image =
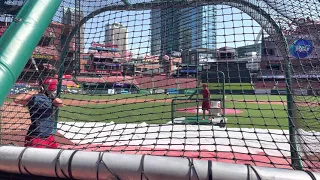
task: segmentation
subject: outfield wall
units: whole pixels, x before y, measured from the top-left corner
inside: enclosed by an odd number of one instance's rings
[[[91,89],[73,88],[67,88],[62,88],[63,93],[70,94],[168,94],[190,94],[194,93],[197,89],[196,88],[184,89],[170,88],[166,89],[162,88],[150,89],[138,89],[125,88],[103,89],[95,89],[89,90]],[[286,90],[265,89],[243,90],[239,88],[235,90],[226,89],[225,92],[226,95],[230,94],[259,95],[285,95],[287,94]],[[11,88],[10,95],[18,94],[23,93],[37,89],[35,88],[31,88],[27,86],[22,85],[18,85]],[[293,93],[297,95],[320,96],[320,90],[297,89],[295,89]],[[223,92],[217,88],[215,89],[211,89],[210,92],[212,94],[220,94]]]

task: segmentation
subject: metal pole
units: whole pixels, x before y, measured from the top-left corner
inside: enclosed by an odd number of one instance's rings
[[[171,116],[172,124],[174,124],[174,120],[175,106],[174,108],[176,99],[172,99],[171,106]]]
[[[201,81],[199,77],[199,67],[198,69],[199,65],[199,61],[198,52],[199,51],[195,50],[196,56],[194,57],[196,62],[196,73],[197,87],[200,88],[200,81]],[[197,93],[197,124],[199,124],[199,108],[200,110],[199,103],[200,105],[199,100],[199,93]]]
[[[222,103],[223,105],[222,104],[223,112],[223,117],[222,115],[224,123],[226,123],[225,120],[225,76],[224,72],[220,71],[217,72],[220,73],[222,76],[223,81],[222,86],[223,86],[222,89]]]
[[[63,75],[65,72],[65,64],[64,66],[66,56],[67,56],[69,49],[69,43],[68,38],[71,34],[69,33],[67,34],[62,34],[61,37],[61,49],[60,64],[58,76],[57,96],[58,97],[62,96],[61,95],[61,91],[62,87]],[[74,56],[75,59],[72,61],[73,65],[73,70],[75,66],[78,69],[80,62],[80,36],[80,27],[81,27],[79,23],[80,21],[80,0],[75,0],[75,13],[74,11],[75,18],[74,23],[78,31],[77,32],[75,38],[75,52]],[[58,121],[59,115],[59,109],[56,109],[55,114],[55,119],[54,134],[56,134]],[[75,71],[75,76],[77,73],[77,71]]]
[[[281,29],[283,29],[281,27],[277,26],[277,31],[282,34],[280,35],[283,37],[284,47],[283,47],[286,52],[286,54],[283,53],[285,65],[286,86],[287,109],[288,117],[288,123],[290,147],[291,161],[292,166],[294,169],[301,170],[303,169],[303,164],[298,151],[297,149],[296,138],[296,128],[294,122],[295,115],[294,112],[296,111],[295,104],[292,92],[292,88],[291,69],[291,62],[288,54],[289,50],[288,45],[286,38],[283,34]]]
[[[57,97],[58,97],[62,96],[61,95],[62,84],[63,76],[65,69],[64,64],[66,55],[67,55],[69,48],[69,43],[67,43],[67,36],[64,34],[62,34],[61,37],[61,48],[65,51],[61,52],[60,61],[60,65],[58,75],[57,95]],[[59,109],[56,109],[55,114],[55,121],[54,130],[54,134],[56,134],[57,128],[58,119],[59,113]]]
[[[0,146],[0,177],[2,172],[7,172],[13,174],[31,174],[35,176],[58,177],[63,177],[73,179],[123,179],[132,180],[149,179],[154,180],[173,179],[177,180],[194,179],[205,180],[209,179],[216,180],[239,179],[251,179],[253,180],[266,179],[306,180],[320,179],[320,173],[300,171],[296,170],[253,166],[240,164],[217,162],[207,160],[191,159],[175,157],[156,156],[132,154],[123,154],[103,152],[94,152],[70,150],[54,149],[28,148],[11,146]]]
[[[61,0],[27,0],[23,6],[3,35],[0,39],[0,85],[1,89],[0,98],[0,105],[2,105],[15,82],[27,63],[39,41],[50,23],[61,3]],[[42,9],[46,9],[45,11]]]
[[[287,57],[289,56],[285,57],[285,64],[286,84],[286,90],[288,118],[289,132],[290,148],[291,158],[291,162],[294,169],[301,170],[303,169],[303,165],[298,151],[297,149],[296,138],[296,128],[294,122],[294,111],[296,111],[295,103],[294,100],[292,92],[291,67],[291,63],[289,57]]]

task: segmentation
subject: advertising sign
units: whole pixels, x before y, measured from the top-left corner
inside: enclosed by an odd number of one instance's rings
[[[256,89],[254,90],[255,94],[271,94],[271,89]]]
[[[108,94],[115,94],[115,90],[113,89],[108,89]]]
[[[169,88],[168,90],[169,94],[179,94],[179,91],[175,88]]]
[[[293,78],[320,78],[320,75],[316,74],[303,74],[299,75],[294,75]]]
[[[56,56],[50,55],[37,54],[33,54],[32,57],[36,59],[54,59],[55,57]]]
[[[205,53],[199,53],[199,60],[200,64],[202,62],[216,62],[216,60],[214,58],[213,54]]]
[[[115,87],[123,87],[127,85],[128,84],[116,82],[112,85]]]
[[[311,41],[310,40],[302,39],[296,39],[290,46],[290,54],[296,58],[304,58],[308,57],[311,53],[313,49],[313,46]]]
[[[157,94],[165,93],[165,89],[156,89],[155,92]]]
[[[302,95],[300,96],[304,95],[308,95],[308,90],[306,89],[294,89],[294,95]]]

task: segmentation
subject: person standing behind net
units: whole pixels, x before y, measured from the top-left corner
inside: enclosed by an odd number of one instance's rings
[[[202,120],[205,120],[205,114],[207,110],[209,113],[209,120],[212,120],[211,116],[210,97],[210,92],[207,86],[207,84],[203,84],[202,86],[203,86],[202,94],[203,98],[202,104],[203,116]]]
[[[54,138],[54,128],[55,122],[53,118],[54,107],[62,107],[63,103],[61,99],[53,97],[53,92],[56,91],[57,84],[57,80],[53,79],[49,77],[40,82],[40,87],[44,87],[39,91],[32,91],[27,94],[22,94],[16,97],[14,102],[28,107],[30,115],[31,121],[27,134],[25,138],[25,147],[48,148],[57,148],[58,146]]]

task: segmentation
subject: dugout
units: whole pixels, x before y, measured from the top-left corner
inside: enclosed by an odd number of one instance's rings
[[[122,94],[125,92],[135,94],[139,92],[139,89],[133,84],[116,82],[112,83],[113,82],[107,82],[103,83],[99,82],[83,82],[82,85],[84,92],[88,93],[89,94]],[[113,91],[110,91],[111,90]]]

